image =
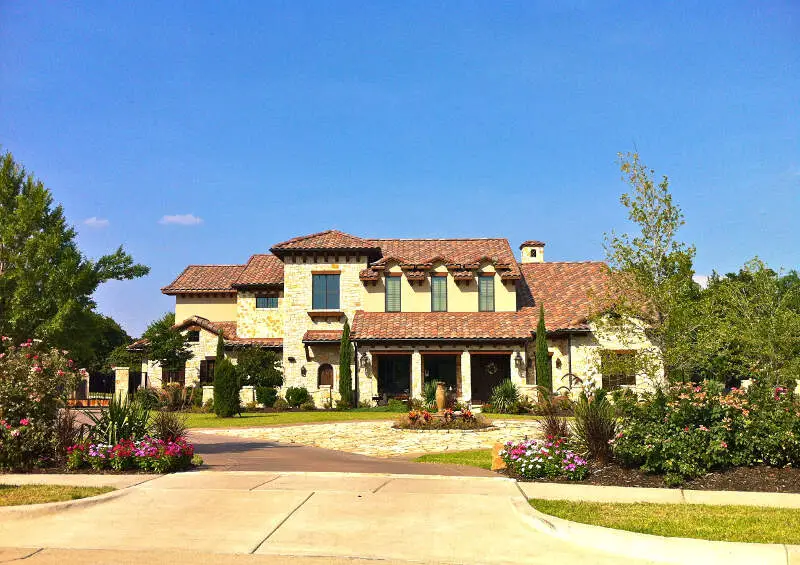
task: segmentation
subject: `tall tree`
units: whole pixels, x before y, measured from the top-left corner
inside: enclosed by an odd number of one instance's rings
[[[552,392],[552,368],[547,344],[546,329],[543,305],[540,303],[540,310],[535,339],[535,356],[536,378],[537,385],[549,392]]]
[[[237,357],[237,370],[241,384],[259,387],[280,387],[283,383],[283,375],[280,365],[280,358],[275,352],[254,347],[239,350]]]
[[[52,346],[68,350],[79,349],[95,322],[93,294],[101,283],[111,280],[128,280],[146,275],[150,268],[134,262],[121,246],[113,253],[92,261],[83,256],[77,246],[75,230],[67,224],[62,207],[54,204],[52,194],[42,183],[15,161],[9,151],[0,156],[0,333],[16,339],[37,338]]]
[[[192,357],[192,351],[188,348],[186,337],[173,327],[175,323],[175,315],[171,312],[167,312],[160,318],[152,322],[144,332],[143,337],[148,340],[147,349],[150,360],[157,361],[164,369],[175,370],[183,367],[186,361]]]
[[[619,336],[634,338],[643,332],[653,345],[651,349],[641,352],[650,357],[650,362],[642,359],[639,365],[652,377],[656,377],[662,369],[668,378],[684,378],[686,373],[685,356],[686,336],[691,330],[692,319],[691,308],[700,290],[692,280],[695,248],[682,242],[677,237],[684,220],[680,207],[673,200],[666,175],[657,184],[654,178],[654,172],[641,162],[637,153],[619,154],[620,169],[631,190],[620,197],[620,201],[627,210],[629,220],[638,228],[634,235],[610,233],[606,235],[605,247],[610,270],[608,290],[593,319],[601,329],[609,329]]]
[[[353,347],[350,340],[350,330],[349,321],[345,319],[340,344],[339,375],[339,390],[342,403],[352,407],[353,401],[351,365],[353,358]]]

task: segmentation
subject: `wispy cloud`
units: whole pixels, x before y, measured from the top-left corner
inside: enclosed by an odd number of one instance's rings
[[[702,288],[706,288],[708,285],[709,276],[707,275],[701,275],[697,274],[693,276],[693,281],[697,283]]]
[[[159,220],[159,224],[168,225],[174,225],[191,226],[200,224],[204,221],[200,218],[190,213],[188,214],[166,215]]]
[[[110,221],[108,219],[104,219],[95,217],[91,217],[84,220],[83,224],[90,227],[99,229],[106,228],[110,225]]]

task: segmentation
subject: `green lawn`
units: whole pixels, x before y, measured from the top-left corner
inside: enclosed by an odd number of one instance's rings
[[[610,503],[580,502],[532,499],[529,504],[543,513],[573,521],[635,532],[671,537],[682,537],[735,542],[800,544],[800,510],[739,506],[719,506],[684,504]]]
[[[377,408],[364,408],[342,411],[277,412],[269,413],[249,412],[230,418],[218,418],[214,413],[186,413],[187,427],[192,428],[260,427],[287,424],[351,421],[386,420],[395,420],[403,413],[389,412],[383,407]],[[508,419],[512,418],[527,419],[536,419],[536,416],[525,415],[485,414],[488,419]]]
[[[456,464],[472,466],[487,469],[491,469],[492,456],[491,455],[491,449],[476,450],[458,451],[428,454],[418,457],[413,461],[424,463],[437,463]]]
[[[80,487],[49,485],[6,485],[0,484],[0,506],[7,506],[33,504],[73,500],[103,494],[115,490],[111,487]]]

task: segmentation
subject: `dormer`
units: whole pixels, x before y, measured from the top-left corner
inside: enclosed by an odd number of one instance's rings
[[[520,247],[521,251],[521,264],[534,263],[540,263],[544,262],[544,251],[545,243],[540,241],[533,240],[529,240],[522,243]]]

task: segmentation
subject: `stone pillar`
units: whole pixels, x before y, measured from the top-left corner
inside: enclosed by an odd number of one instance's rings
[[[255,391],[254,387],[249,385],[245,385],[240,389],[239,394],[240,400],[240,404],[243,408],[247,405],[251,403],[255,403]]]
[[[129,390],[129,367],[114,367],[115,377],[115,395],[119,397],[127,397]]]
[[[422,398],[423,394],[423,383],[422,360],[422,356],[419,350],[415,349],[412,354],[411,363],[411,376],[410,380],[411,388],[411,398]]]
[[[517,387],[526,386],[526,355],[524,350],[520,349],[516,349],[511,353],[510,360],[510,372],[511,380]],[[521,358],[521,361],[518,361],[518,354]]]
[[[460,366],[461,370],[461,386],[462,396],[461,401],[469,404],[471,401],[471,356],[468,350],[464,350],[461,354]]]
[[[209,400],[213,400],[214,394],[214,387],[206,385],[207,386],[202,386],[202,402],[204,406]]]

